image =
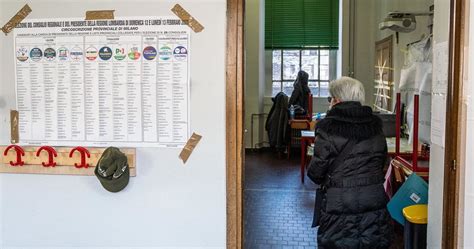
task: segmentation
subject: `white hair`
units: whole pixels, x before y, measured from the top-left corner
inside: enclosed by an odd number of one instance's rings
[[[331,81],[329,85],[329,90],[330,96],[339,100],[343,102],[348,101],[355,101],[359,102],[363,104],[365,100],[365,91],[362,83],[355,79],[348,77],[341,77],[341,78]]]

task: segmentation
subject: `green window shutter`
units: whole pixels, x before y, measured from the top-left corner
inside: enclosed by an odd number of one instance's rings
[[[339,7],[339,0],[265,0],[265,47],[268,49],[298,49],[308,47],[323,47],[333,49],[338,49]]]

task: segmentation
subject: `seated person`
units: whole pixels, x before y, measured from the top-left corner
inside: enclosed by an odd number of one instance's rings
[[[300,70],[302,71],[299,71],[296,79],[293,86],[294,88],[289,101],[288,106],[289,108],[292,104],[294,106],[296,115],[305,115],[307,111],[308,105],[308,95],[310,92],[310,90],[308,86],[308,80],[309,76],[307,72]]]

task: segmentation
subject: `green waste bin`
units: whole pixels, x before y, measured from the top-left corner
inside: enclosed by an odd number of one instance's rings
[[[405,217],[404,238],[404,249],[427,249],[426,241],[427,242],[427,204],[421,204],[419,205],[414,205],[403,208],[403,216]]]

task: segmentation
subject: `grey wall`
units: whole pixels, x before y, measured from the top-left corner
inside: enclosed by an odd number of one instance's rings
[[[355,44],[354,59],[355,61],[353,69],[354,73],[353,77],[361,81],[364,85],[366,93],[366,104],[370,106],[373,102],[373,96],[374,90],[373,86],[374,72],[374,48],[375,40],[374,33],[376,28],[374,16],[375,12],[375,3],[379,0],[356,0],[354,3],[356,11],[355,18]]]
[[[248,148],[252,147],[251,142],[251,115],[261,113],[264,111],[263,107],[265,83],[265,66],[264,39],[264,0],[246,0],[245,25],[245,71],[245,120],[245,147]],[[257,117],[254,118],[254,136],[253,140],[254,144],[263,140],[263,124],[264,118],[260,119]]]

